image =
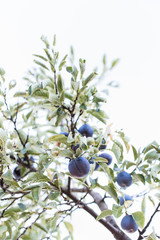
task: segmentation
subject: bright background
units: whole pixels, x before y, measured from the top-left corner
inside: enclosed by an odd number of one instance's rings
[[[121,60],[117,67],[109,74],[109,79],[118,81],[120,84],[120,89],[115,89],[110,91],[110,96],[106,110],[113,122],[116,129],[123,129],[126,134],[130,137],[132,143],[137,147],[144,146],[154,140],[160,141],[160,115],[159,111],[160,93],[160,73],[159,69],[160,61],[160,1],[158,0],[97,0],[81,0],[77,1],[73,0],[14,0],[0,0],[0,66],[6,70],[7,78],[11,80],[16,79],[20,82],[28,69],[33,66],[33,58],[32,54],[40,54],[43,45],[40,39],[42,34],[47,36],[50,41],[55,33],[57,37],[57,47],[63,54],[68,53],[70,46],[73,45],[77,57],[83,58],[87,60],[87,67],[92,70],[96,65],[100,66],[103,54],[106,53],[107,57],[109,63],[116,58],[120,58]],[[90,239],[95,240],[99,239],[103,240],[112,238],[103,227],[86,214],[82,215],[82,211],[74,214],[73,219],[75,240],[86,240]]]

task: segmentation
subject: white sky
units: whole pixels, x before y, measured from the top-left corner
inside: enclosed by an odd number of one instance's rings
[[[118,80],[121,86],[120,89],[112,90],[111,94],[107,107],[107,111],[116,128],[118,129],[123,128],[135,146],[144,146],[153,140],[160,141],[160,115],[159,111],[160,93],[160,73],[159,69],[160,61],[160,0],[111,0],[90,0],[86,1],[62,0],[26,0],[0,0],[0,66],[6,70],[9,79],[16,79],[20,81],[29,67],[33,66],[33,58],[32,54],[39,53],[43,46],[40,38],[42,34],[46,35],[50,40],[55,33],[57,36],[57,48],[64,53],[68,53],[71,44],[75,48],[76,56],[87,59],[87,67],[91,69],[99,64],[103,54],[107,53],[108,62],[116,58],[122,59],[119,64],[109,76],[109,80]],[[99,232],[103,233],[99,239],[103,240],[108,239],[106,231],[103,227],[97,225],[93,226],[92,220],[86,216],[82,219],[75,218],[75,240],[86,240],[88,239],[97,240]],[[82,225],[87,231],[82,231]]]

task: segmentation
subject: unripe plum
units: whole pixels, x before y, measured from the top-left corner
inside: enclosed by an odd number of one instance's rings
[[[117,176],[116,180],[119,186],[123,187],[124,188],[129,187],[132,183],[132,178],[130,174],[124,171],[120,172]]]
[[[82,178],[86,176],[89,172],[90,170],[90,166],[89,162],[86,158],[82,157],[79,157],[75,159],[72,159],[69,163],[68,167],[70,174],[74,177],[78,178]]]
[[[132,233],[138,230],[138,226],[135,221],[132,215],[127,215],[124,217],[123,218],[121,222],[121,225],[122,229],[127,231],[128,233]]]
[[[92,137],[93,136],[93,132],[94,132],[92,127],[91,126],[87,124],[83,124],[79,129],[79,133],[83,135],[84,136],[88,137]]]

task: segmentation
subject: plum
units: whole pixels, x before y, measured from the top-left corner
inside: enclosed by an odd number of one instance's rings
[[[89,162],[86,158],[82,157],[77,157],[79,158],[73,159],[69,162],[68,168],[70,173],[73,177],[80,178],[82,178],[86,176],[86,174],[87,176],[90,170],[90,166]]]
[[[21,169],[17,166],[16,166],[13,171],[13,176],[14,174],[15,179],[20,180],[21,176]]]
[[[94,161],[95,157],[92,157],[89,162],[90,164],[94,164]],[[96,161],[95,169],[93,170],[97,170],[100,166]]]
[[[124,216],[121,222],[121,226],[123,230],[127,231],[129,233],[133,233],[138,230],[138,226],[135,221],[132,215],[128,215]]]
[[[91,126],[87,124],[83,124],[79,129],[79,133],[83,135],[84,136],[88,137],[92,137],[93,136],[93,132],[94,132],[92,127]]]
[[[126,194],[124,196],[120,196],[119,198],[119,202],[121,206],[124,204],[124,201],[130,201],[134,198],[133,197]]]
[[[112,161],[112,156],[110,154],[106,153],[103,153],[101,154],[97,157],[101,157],[107,159],[105,160],[109,160],[108,161],[107,165],[110,165]]]
[[[119,186],[123,187],[124,188],[129,187],[132,183],[132,178],[130,174],[124,171],[120,172],[117,176],[116,180]]]
[[[69,134],[66,132],[61,132],[60,135],[65,135],[67,138]]]

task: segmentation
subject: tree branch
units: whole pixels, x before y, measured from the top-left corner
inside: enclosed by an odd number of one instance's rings
[[[116,240],[131,240],[118,226],[115,222],[113,218],[113,221],[112,218],[107,218],[104,220],[105,219],[101,219],[98,221],[112,233]],[[87,205],[77,198],[70,192],[69,192],[67,188],[61,188],[62,193],[66,195],[76,203],[77,203],[87,212],[93,217],[96,219],[98,215],[94,210],[87,206]],[[96,201],[96,202],[101,209],[103,204],[103,207],[106,207],[106,204],[102,203],[100,203],[100,196],[99,194],[92,191],[90,191],[89,194],[93,196]]]

